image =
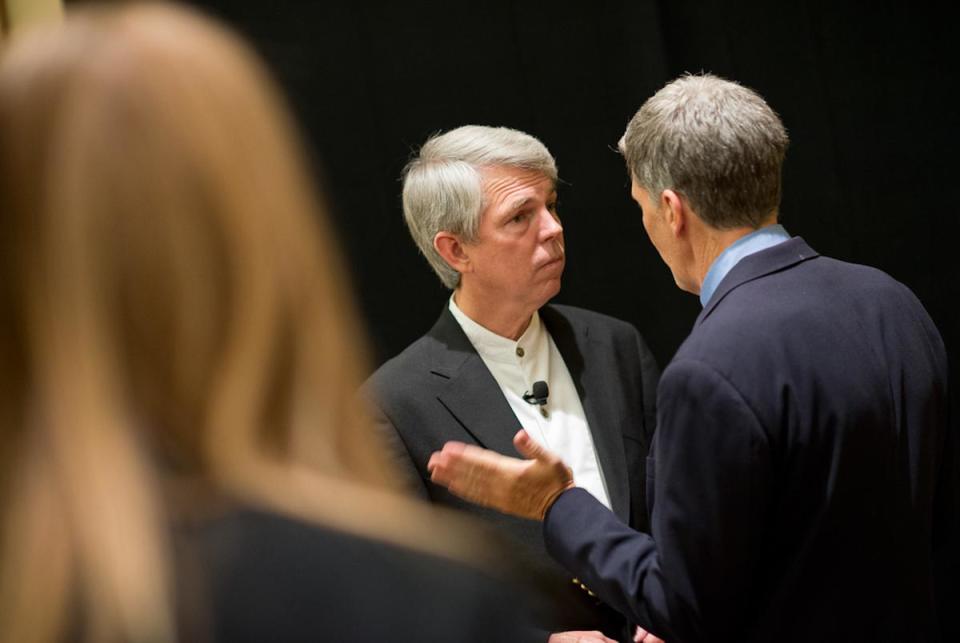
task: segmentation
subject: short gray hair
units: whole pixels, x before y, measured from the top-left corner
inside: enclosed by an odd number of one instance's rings
[[[779,207],[781,195],[781,169],[789,139],[781,119],[756,92],[737,83],[709,74],[683,76],[669,83],[645,102],[629,123],[619,145],[633,180],[656,198],[666,189],[672,189],[683,195],[700,218],[713,228],[759,227],[770,213]]]
[[[408,163],[403,174],[403,208],[406,224],[416,244],[446,287],[453,289],[459,285],[460,274],[447,264],[434,247],[433,240],[438,232],[445,231],[457,235],[468,242],[476,239],[482,212],[485,206],[481,169],[485,167],[506,166],[538,172],[556,183],[557,171],[555,160],[543,143],[531,135],[510,128],[467,125],[431,137],[421,148],[418,155]]]

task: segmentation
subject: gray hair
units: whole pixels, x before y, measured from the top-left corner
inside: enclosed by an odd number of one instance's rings
[[[531,135],[510,128],[466,125],[432,137],[421,147],[418,156],[409,162],[403,172],[403,208],[406,224],[416,244],[446,287],[453,289],[459,285],[460,274],[447,264],[433,246],[436,233],[444,231],[457,235],[465,242],[474,241],[478,232],[481,214],[485,206],[481,169],[485,167],[504,166],[535,171],[556,182],[557,172],[555,161],[543,143]]]
[[[714,229],[727,229],[745,226],[756,228],[779,206],[781,194],[781,168],[789,140],[780,118],[756,92],[737,83],[709,74],[683,76],[669,83],[645,102],[629,123],[619,145],[634,181],[656,198],[666,189],[672,189],[683,195],[700,218]]]

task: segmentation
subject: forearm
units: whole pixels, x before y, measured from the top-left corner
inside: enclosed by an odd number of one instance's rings
[[[626,616],[646,626],[669,640],[669,627],[656,547],[652,538],[625,525],[616,516],[582,489],[572,489],[560,495],[548,511],[543,524],[544,541],[548,552],[599,597]]]

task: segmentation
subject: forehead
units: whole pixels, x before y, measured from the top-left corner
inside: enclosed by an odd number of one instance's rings
[[[545,199],[555,191],[555,186],[553,180],[547,176],[537,171],[507,166],[491,166],[481,170],[484,196],[487,206],[497,208],[514,206],[530,198],[538,198]]]

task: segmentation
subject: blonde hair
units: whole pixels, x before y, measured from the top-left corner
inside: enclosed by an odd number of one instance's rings
[[[388,464],[354,400],[367,358],[325,213],[312,189],[289,117],[261,64],[235,36],[190,11],[157,4],[77,11],[62,26],[14,38],[0,63],[0,360],[1,470],[0,641],[50,640],[62,633],[71,602],[80,595],[88,639],[167,640],[173,637],[164,507],[154,471],[195,476],[248,500],[345,530],[424,548],[423,509],[394,495]],[[428,548],[454,557],[470,555],[464,540],[440,538]]]

